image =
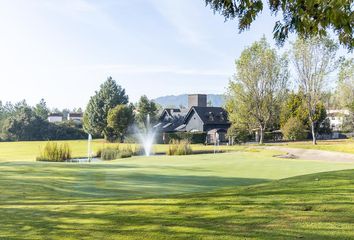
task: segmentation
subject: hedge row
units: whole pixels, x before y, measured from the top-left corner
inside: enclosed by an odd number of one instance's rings
[[[180,141],[184,140],[190,142],[188,143],[197,144],[204,144],[206,141],[207,133],[201,132],[177,132],[173,133],[163,133],[159,134],[158,139],[157,137],[158,143],[162,143],[167,144],[171,142],[172,141]]]

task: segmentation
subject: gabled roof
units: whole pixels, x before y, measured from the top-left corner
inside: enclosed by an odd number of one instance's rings
[[[69,113],[69,117],[83,117],[83,113]]]
[[[180,113],[182,111],[179,109],[171,108],[167,108],[165,109],[164,109],[160,117],[160,120],[166,113],[170,118],[174,118],[173,117],[176,113]]]
[[[192,114],[194,112],[196,113],[204,124],[229,124],[227,112],[223,108],[219,107],[192,107],[189,111],[187,115],[185,116],[184,123],[185,124],[188,122],[189,118]]]
[[[63,114],[61,113],[50,113],[49,112],[48,117],[63,117]]]

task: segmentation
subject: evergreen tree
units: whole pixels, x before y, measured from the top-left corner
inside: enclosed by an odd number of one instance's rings
[[[84,130],[92,134],[103,136],[108,139],[111,132],[108,127],[107,121],[107,117],[109,110],[120,104],[128,104],[128,97],[125,93],[125,89],[124,89],[116,83],[117,82],[110,77],[100,86],[100,90],[96,91],[95,95],[91,97],[85,111],[84,116]]]
[[[149,114],[150,118],[150,123],[153,124],[157,121],[158,109],[156,103],[148,99],[146,95],[142,96],[141,97],[137,105],[137,108],[138,112],[136,118],[138,123],[140,127],[144,127],[146,128],[149,126],[146,126],[147,122],[147,117]]]
[[[34,106],[34,110],[35,114],[43,119],[47,119],[49,111],[49,110],[44,99],[42,98],[38,104],[36,104],[35,108]]]

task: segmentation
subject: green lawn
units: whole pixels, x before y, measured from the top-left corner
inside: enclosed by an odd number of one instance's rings
[[[336,151],[341,152],[350,153],[354,154],[354,140],[352,139],[348,139],[344,140],[334,140],[318,141],[318,145],[312,145],[312,142],[308,141],[309,142],[291,142],[284,144],[279,144],[282,146],[297,148],[310,149],[321,150],[332,151]],[[279,145],[277,144],[270,144],[273,145]]]
[[[277,159],[271,156],[276,152],[261,150],[251,152],[242,151],[220,154],[211,154],[168,157],[170,156],[138,157],[110,162],[86,164],[64,163],[49,163],[7,160],[2,151],[0,166],[0,239],[238,239],[250,238],[257,239],[290,239],[294,238],[315,239],[352,239],[354,193],[353,170],[325,173],[320,172],[347,169],[354,169],[354,163],[334,163],[315,161]],[[311,173],[317,173],[312,175],[282,180],[281,179]],[[21,152],[20,159],[32,159]]]

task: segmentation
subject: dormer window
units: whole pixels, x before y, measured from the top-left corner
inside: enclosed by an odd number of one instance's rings
[[[220,118],[223,122],[225,119],[225,117],[223,112],[220,112]]]
[[[210,121],[214,121],[214,114],[211,112],[209,112],[208,116]]]

